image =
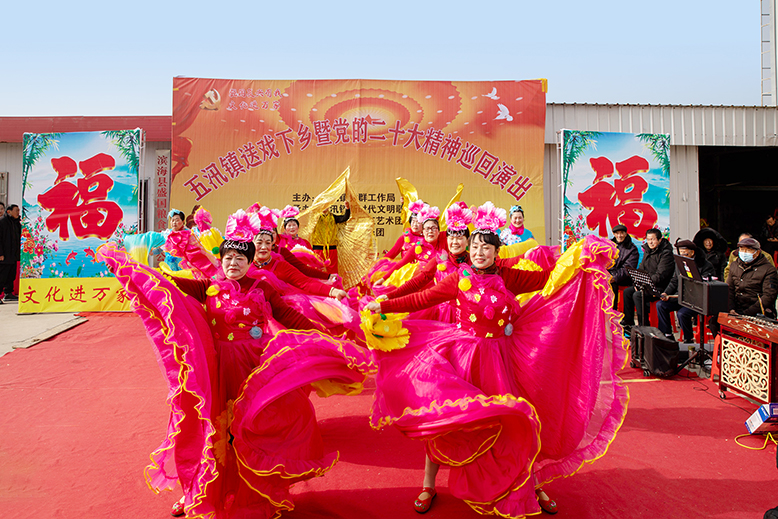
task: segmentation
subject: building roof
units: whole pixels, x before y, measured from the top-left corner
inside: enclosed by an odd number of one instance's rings
[[[147,142],[171,142],[172,128],[172,116],[73,116],[71,117],[0,117],[0,142],[22,143],[24,133],[84,132],[91,131],[124,130],[139,128],[145,130]]]

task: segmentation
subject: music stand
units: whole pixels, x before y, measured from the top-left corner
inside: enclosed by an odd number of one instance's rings
[[[638,317],[642,316],[639,323],[639,326],[645,326],[645,304],[644,297],[645,291],[649,291],[651,295],[659,295],[660,293],[652,281],[648,272],[640,270],[627,266],[626,270],[633,282],[635,289],[641,293],[641,310]]]

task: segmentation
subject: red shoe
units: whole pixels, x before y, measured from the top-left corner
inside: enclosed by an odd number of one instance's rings
[[[185,507],[184,502],[180,501],[177,501],[173,506],[171,510],[171,515],[175,517],[179,517],[184,515],[185,514],[184,505]]]
[[[541,499],[538,495],[538,503],[542,510],[552,515],[558,513],[558,508],[556,503],[551,499],[547,497],[546,499]],[[543,491],[541,487],[536,490],[536,495]]]
[[[420,495],[425,492],[431,495],[428,498],[423,500],[419,498],[415,499],[414,505],[416,512],[421,513],[421,514],[425,513],[430,509],[432,500],[437,496],[436,492],[434,488],[427,487],[423,487],[420,493]]]

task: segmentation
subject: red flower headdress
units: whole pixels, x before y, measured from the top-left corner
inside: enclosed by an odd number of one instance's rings
[[[448,229],[446,233],[454,235],[463,234],[469,225],[473,220],[473,213],[465,202],[455,202],[445,211],[445,218]]]
[[[198,229],[201,233],[211,229],[212,225],[212,216],[206,209],[201,206],[194,214],[194,220],[196,225]]]
[[[488,201],[476,210],[473,220],[475,228],[474,234],[476,233],[485,234],[490,233],[497,234],[499,229],[505,225],[507,220],[506,210],[495,207],[492,202]]]
[[[259,234],[268,234],[272,236],[273,232],[272,231],[277,228],[277,223],[281,213],[276,209],[271,209],[263,205],[257,214],[260,222],[260,228],[258,231]]]
[[[408,210],[410,214],[409,221],[414,218],[418,217],[418,213],[427,205],[421,200],[417,200],[410,203],[408,207]]]
[[[424,203],[424,207],[418,212],[417,220],[423,224],[429,220],[435,220],[437,221],[440,216],[440,209],[436,206],[430,206]]]
[[[248,251],[249,249],[248,245],[253,239],[256,234],[261,231],[261,221],[257,214],[250,214],[240,209],[228,217],[225,232],[225,247],[239,250]]]
[[[284,226],[290,221],[294,220],[294,221],[299,223],[296,217],[300,214],[300,210],[296,207],[291,205],[287,205],[280,213],[280,217],[284,218]]]

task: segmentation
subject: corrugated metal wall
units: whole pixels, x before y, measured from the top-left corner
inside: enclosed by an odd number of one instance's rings
[[[637,133],[666,133],[671,135],[671,144],[677,146],[777,146],[778,140],[778,107],[743,106],[618,105],[557,104],[547,104],[545,144],[557,142],[556,134],[560,129]]]

